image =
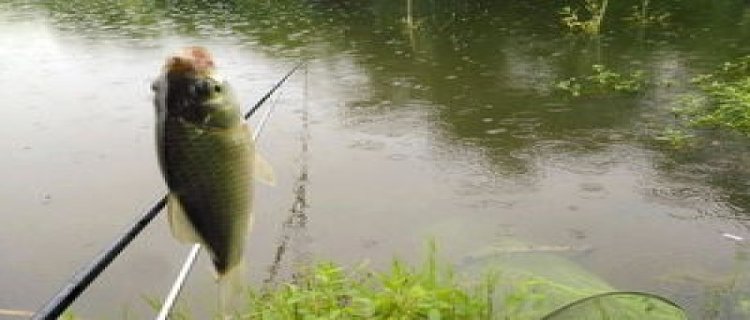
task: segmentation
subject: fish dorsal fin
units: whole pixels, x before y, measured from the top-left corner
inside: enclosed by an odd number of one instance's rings
[[[276,180],[273,168],[269,162],[263,158],[260,154],[256,152],[254,162],[254,166],[253,170],[254,178],[260,182],[266,184],[270,186],[276,186]]]
[[[170,228],[173,236],[179,241],[185,243],[202,243],[192,224],[186,215],[185,211],[177,196],[170,192],[167,199],[167,205]]]

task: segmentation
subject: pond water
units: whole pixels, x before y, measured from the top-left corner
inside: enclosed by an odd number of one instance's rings
[[[204,2],[152,2],[45,1],[34,4],[0,1],[0,91],[4,99],[0,132],[0,207],[4,218],[0,228],[0,308],[35,311],[72,275],[163,194],[165,188],[156,164],[150,84],[167,55],[186,45],[203,45],[215,53],[217,63],[249,107],[298,61],[308,61],[267,104],[276,108],[257,146],[275,167],[278,185],[257,187],[254,230],[248,240],[247,259],[253,285],[284,280],[297,265],[328,258],[351,266],[366,260],[376,268],[387,267],[392,257],[419,262],[429,238],[437,239],[441,259],[458,267],[468,257],[510,237],[545,247],[589,248],[568,253],[567,257],[622,290],[646,291],[663,295],[686,307],[695,318],[742,318],[738,305],[750,297],[744,243],[726,238],[723,233],[749,238],[750,178],[748,139],[720,131],[698,131],[701,143],[677,150],[654,139],[667,128],[679,125],[670,111],[684,93],[694,90],[688,80],[750,50],[750,7],[743,1],[660,1],[651,10],[670,13],[667,25],[631,26],[624,19],[638,1],[610,3],[600,39],[570,36],[559,21],[564,1],[414,1],[411,20],[404,1],[286,1]],[[189,248],[172,240],[165,217],[158,217],[72,307],[83,319],[147,318],[154,314],[146,300],[163,298]],[[574,98],[556,89],[558,81],[590,72],[592,64],[603,64],[622,73],[643,69],[652,85],[636,95],[614,93]],[[202,255],[177,306],[198,315],[214,311],[215,289],[210,262]]]

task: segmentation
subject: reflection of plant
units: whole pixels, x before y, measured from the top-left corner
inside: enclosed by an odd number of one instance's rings
[[[567,92],[573,96],[577,97],[583,94],[600,94],[609,92],[636,93],[642,91],[645,87],[645,77],[643,71],[638,70],[628,74],[622,74],[615,72],[600,64],[592,65],[593,72],[589,75],[581,77],[574,77],[558,82],[556,87],[561,90]]]
[[[649,0],[643,0],[642,6],[636,5],[632,7],[632,11],[631,15],[622,19],[624,20],[640,26],[646,26],[651,24],[660,25],[665,25],[670,15],[669,13],[658,13],[660,12],[650,13],[648,12]]]
[[[601,27],[606,11],[608,0],[586,0],[582,8],[583,13],[579,16],[579,9],[574,9],[569,6],[564,7],[560,12],[562,22],[570,31],[579,32],[590,35],[597,35],[601,32]]]

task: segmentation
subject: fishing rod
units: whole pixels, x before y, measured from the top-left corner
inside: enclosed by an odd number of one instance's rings
[[[33,315],[32,320],[53,320],[58,318],[86,289],[132,241],[154,218],[166,205],[167,199],[167,195],[165,195],[159,200],[139,218],[122,234],[113,242],[96,256],[89,264],[79,269],[58,292]],[[279,87],[297,70],[304,64],[304,61],[300,61],[263,96],[243,117],[247,119],[258,110]]]
[[[264,104],[267,100],[286,80],[302,66],[306,63],[303,59],[296,65],[281,79],[245,114],[244,118],[247,120],[260,106]],[[255,134],[259,134],[259,129]]]

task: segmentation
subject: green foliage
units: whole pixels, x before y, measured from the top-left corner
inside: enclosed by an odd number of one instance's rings
[[[642,5],[636,5],[632,7],[632,11],[630,16],[624,18],[622,19],[636,25],[644,27],[648,25],[658,25],[662,26],[666,25],[670,15],[669,13],[659,12],[655,12],[649,13],[649,0],[643,0]]]
[[[668,146],[673,149],[683,149],[688,146],[689,146],[694,136],[695,135],[689,134],[682,130],[673,128],[666,128],[664,131],[655,137],[655,140],[664,144]]]
[[[649,294],[629,293],[624,299],[607,284],[578,266],[560,257],[549,255],[522,255],[520,260],[506,255],[488,258],[481,266],[482,270],[496,269],[477,278],[477,271],[470,272],[464,277],[458,277],[451,269],[438,266],[435,245],[431,243],[429,254],[422,265],[414,269],[395,259],[389,271],[373,272],[361,266],[349,271],[330,262],[319,263],[295,276],[294,280],[263,291],[250,290],[248,301],[249,311],[233,313],[233,319],[287,320],[294,319],[427,319],[431,320],[448,319],[512,319],[516,320],[535,319],[608,319],[654,319],[675,320],[685,318],[681,308],[661,298]],[[191,319],[190,315],[174,310],[169,319]],[[144,298],[157,311],[161,304],[157,299]],[[621,298],[602,299],[597,296],[617,297]],[[584,300],[594,302],[572,304]],[[74,320],[73,315],[62,319]]]
[[[449,270],[438,270],[433,249],[423,266],[413,269],[396,260],[389,271],[382,273],[373,273],[358,269],[350,273],[331,263],[320,263],[300,276],[295,283],[285,283],[269,292],[252,292],[250,299],[252,311],[241,317],[245,319],[488,319],[492,309],[490,297],[493,278],[487,277],[485,282],[469,288],[461,286]]]
[[[180,309],[177,305],[170,310],[169,319],[174,320],[191,320],[192,318],[189,313]],[[158,298],[150,297],[145,295],[141,297],[155,312],[159,312],[162,308],[162,301]]]
[[[609,69],[603,65],[597,64],[592,66],[592,73],[581,77],[574,77],[558,82],[556,86],[559,89],[566,92],[575,97],[586,95],[602,94],[611,92],[630,93],[637,93],[643,90],[646,84],[644,73],[643,71],[638,70],[626,75],[618,73]]]
[[[693,83],[697,85],[704,95],[705,100],[698,97],[690,97],[683,99],[683,103],[680,108],[676,109],[677,113],[686,116],[692,124],[700,126],[721,127],[746,135],[750,135],[750,73],[750,56],[746,56],[731,62],[726,62],[714,73],[701,75],[692,79]]]
[[[489,258],[481,269],[495,268],[496,272],[484,272],[485,276],[477,280],[460,279],[451,271],[438,266],[433,244],[428,257],[419,268],[411,268],[396,260],[389,271],[378,273],[368,272],[362,267],[347,271],[331,263],[320,263],[303,273],[292,283],[285,283],[266,292],[252,292],[249,301],[252,312],[240,315],[239,319],[541,319],[606,319],[596,315],[614,315],[613,319],[685,319],[681,308],[661,298],[649,294],[629,293],[626,298],[614,292],[611,299],[594,299],[593,303],[578,305],[563,312],[558,309],[580,299],[593,298],[615,290],[603,281],[564,259],[551,256],[538,257],[527,261],[546,263],[528,265],[509,256]]]
[[[569,6],[564,7],[559,13],[562,16],[561,21],[571,32],[575,32],[593,36],[600,34],[602,24],[607,7],[608,0],[584,0],[584,4],[579,8],[572,8]]]

